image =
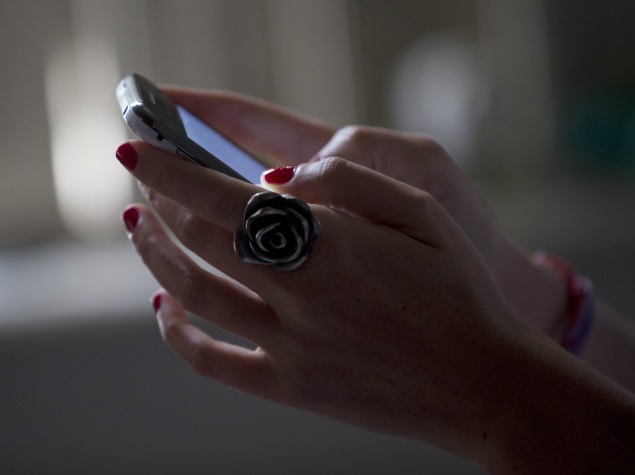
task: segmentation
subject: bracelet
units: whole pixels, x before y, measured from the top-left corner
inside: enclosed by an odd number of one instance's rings
[[[578,357],[582,352],[589,337],[592,328],[595,310],[593,287],[591,280],[576,273],[571,265],[563,259],[539,251],[533,254],[533,261],[537,264],[550,268],[560,274],[566,281],[568,295],[564,327],[560,335],[559,342],[562,347]]]

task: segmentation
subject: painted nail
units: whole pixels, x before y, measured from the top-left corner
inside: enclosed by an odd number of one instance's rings
[[[136,207],[131,207],[126,209],[123,213],[122,217],[127,230],[131,233],[133,232],[138,222],[139,218],[139,212]]]
[[[138,160],[138,155],[134,147],[130,143],[126,142],[119,146],[116,152],[116,157],[124,167],[130,171],[132,171],[136,168]]]
[[[156,294],[152,299],[152,305],[153,309],[155,312],[156,313],[158,312],[161,305],[161,294]]]
[[[269,184],[278,185],[284,184],[288,182],[293,178],[295,171],[295,167],[291,166],[287,166],[285,167],[279,167],[266,171],[263,176],[265,182]]]

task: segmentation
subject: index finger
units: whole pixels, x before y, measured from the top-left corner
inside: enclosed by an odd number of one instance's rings
[[[335,132],[335,128],[326,122],[297,113],[265,101],[234,93],[219,91],[199,90],[168,86],[160,88],[165,92],[177,103],[183,106],[224,135],[259,156],[265,156],[278,164],[295,164],[305,162],[316,154]]]
[[[125,167],[143,184],[149,188],[148,193],[157,192],[183,205],[208,221],[228,230],[233,231],[241,225],[243,212],[248,201],[254,194],[264,190],[261,187],[235,179],[216,171],[176,158],[170,154],[141,141],[130,141],[123,144],[117,149],[116,156]]]

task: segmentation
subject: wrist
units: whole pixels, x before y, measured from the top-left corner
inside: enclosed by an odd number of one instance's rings
[[[587,278],[576,273],[571,265],[563,259],[538,251],[532,255],[532,260],[541,267],[555,272],[564,280],[567,291],[566,309],[561,330],[558,339],[560,345],[568,351],[577,356],[582,353],[592,329],[595,311],[595,302],[592,282]]]
[[[528,253],[508,241],[504,241],[501,246],[501,254],[500,263],[497,275],[497,281],[502,293],[511,307],[525,322],[556,340],[565,322],[563,320],[567,307],[568,292],[566,280],[559,273],[549,268],[537,264]]]

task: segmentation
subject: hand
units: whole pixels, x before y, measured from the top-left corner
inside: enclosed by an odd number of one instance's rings
[[[170,240],[148,208],[134,204],[123,216],[137,250],[164,288],[155,298],[160,327],[166,343],[203,375],[272,400],[302,408],[378,431],[419,438],[474,460],[501,474],[509,471],[574,473],[591,465],[623,472],[633,468],[626,449],[635,441],[635,403],[631,394],[594,372],[541,335],[517,322],[498,291],[485,264],[465,235],[431,195],[349,161],[333,158],[296,168],[296,177],[286,185],[310,196],[333,198],[334,206],[312,205],[324,228],[307,263],[289,274],[241,262],[232,252],[232,233],[240,224],[245,203],[259,188],[181,161],[139,142],[125,146],[128,160],[122,160],[143,184],[141,189],[175,235],[194,252],[239,282],[233,283],[203,271]],[[285,157],[312,149],[329,128],[273,109],[268,131],[265,105],[251,104],[244,123],[263,124],[250,140],[241,141],[231,134],[231,113],[224,132],[256,151]],[[251,341],[258,347],[252,350],[216,341],[189,322],[185,309]],[[240,109],[242,99],[224,98],[232,104],[234,112]],[[249,133],[242,125],[233,128],[237,135]]]
[[[249,150],[267,158],[274,165],[293,165],[303,163],[314,157],[340,156],[355,162],[433,195],[463,229],[492,268],[497,268],[501,237],[494,220],[486,205],[467,177],[442,147],[430,137],[422,134],[407,134],[377,128],[350,126],[337,130],[333,126],[265,102],[223,92],[196,91],[166,87],[166,91],[176,101]]]
[[[184,105],[230,138],[274,165],[297,165],[313,158],[338,156],[360,164],[431,194],[446,210],[459,225],[486,261],[500,290],[515,312],[533,326],[550,335],[556,335],[564,311],[566,295],[562,280],[548,270],[535,266],[528,255],[503,236],[486,204],[467,176],[441,146],[431,137],[421,134],[410,134],[369,127],[349,126],[338,130],[333,126],[262,101],[224,92],[197,91],[177,88],[165,88],[175,101]],[[309,201],[327,204],[332,197],[320,197],[317,189]]]
[[[459,228],[430,195],[365,168],[336,159],[305,166],[307,173],[331,163],[333,174],[319,186],[349,182],[345,204],[358,213],[374,217],[373,224],[321,205],[312,207],[323,229],[308,260],[296,271],[282,272],[241,262],[232,251],[232,234],[240,226],[244,204],[259,188],[179,160],[136,141],[138,159],[132,174],[141,181],[149,202],[174,233],[188,248],[242,285],[212,276],[193,263],[167,236],[149,209],[137,204],[127,214],[131,238],[139,254],[166,291],[160,291],[158,317],[166,343],[200,373],[234,387],[285,404],[292,405],[378,431],[420,438],[470,457],[480,451],[481,433],[497,431],[499,407],[506,394],[482,382],[505,377],[498,361],[511,346],[497,343],[514,339],[509,310],[499,296],[483,262]],[[184,308],[258,345],[254,351],[217,341],[188,322]],[[378,204],[385,200],[409,212],[397,220],[388,214],[385,224]]]

